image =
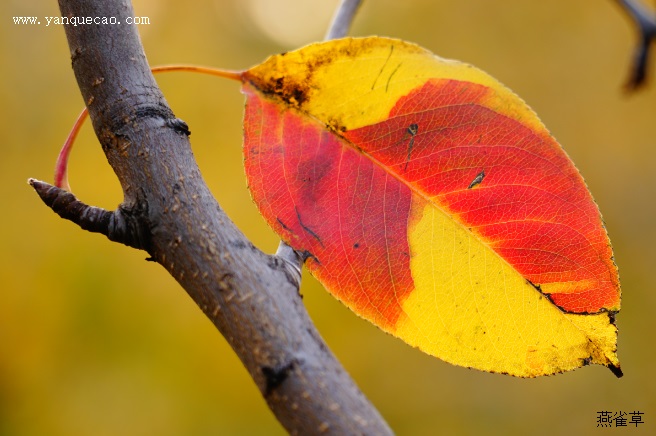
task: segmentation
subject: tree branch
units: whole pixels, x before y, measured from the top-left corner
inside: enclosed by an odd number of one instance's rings
[[[64,26],[72,57],[73,70],[100,143],[123,188],[124,202],[113,212],[87,206],[65,191],[36,180],[29,181],[48,206],[65,218],[88,230],[104,234],[113,240],[145,250],[175,278],[225,337],[244,364],[279,421],[290,433],[391,434],[389,427],[362,394],[323,342],[308,316],[298,292],[299,274],[284,258],[264,254],[253,246],[224,213],[205,184],[191,152],[186,123],[174,117],[150,71],[135,25],[101,25]],[[113,16],[122,19],[134,15],[130,2],[93,0],[59,0],[62,16]]]
[[[341,38],[347,35],[355,15],[362,1],[363,0],[342,0],[334,15],[324,40],[328,40],[332,39]]]
[[[639,1],[633,0],[617,0],[617,2],[635,23],[639,32],[639,40],[636,48],[632,65],[629,77],[625,86],[630,91],[635,90],[645,84],[647,79],[647,71],[652,40],[656,39],[656,16],[642,5]]]

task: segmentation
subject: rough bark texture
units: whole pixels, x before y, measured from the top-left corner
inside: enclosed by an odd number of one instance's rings
[[[279,421],[292,434],[391,434],[389,427],[363,395],[326,346],[310,320],[299,296],[297,274],[288,261],[263,253],[254,247],[226,216],[206,186],[191,152],[186,124],[174,116],[152,76],[135,27],[123,24],[65,26],[74,72],[100,143],[123,188],[125,202],[114,212],[90,208],[65,191],[35,180],[29,181],[47,204],[63,217],[79,224],[85,229],[105,234],[113,240],[145,250],[175,278],[226,338],[244,364]],[[130,1],[59,0],[62,16],[116,16],[121,20],[134,15]]]

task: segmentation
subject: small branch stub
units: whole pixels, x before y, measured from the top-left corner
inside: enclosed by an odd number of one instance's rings
[[[45,204],[61,217],[78,225],[84,230],[105,235],[111,240],[137,249],[146,249],[148,244],[143,232],[134,230],[139,226],[132,226],[128,223],[132,221],[121,208],[113,212],[100,208],[87,205],[79,200],[71,193],[63,189],[35,179],[31,178],[27,181],[35,190]]]

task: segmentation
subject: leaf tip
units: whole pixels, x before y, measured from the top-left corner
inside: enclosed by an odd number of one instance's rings
[[[619,365],[610,364],[607,366],[616,377],[619,378],[623,377],[623,373]]]

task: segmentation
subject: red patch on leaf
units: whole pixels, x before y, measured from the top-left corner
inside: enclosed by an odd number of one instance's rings
[[[410,189],[369,159],[353,149],[334,134],[293,110],[283,110],[275,103],[262,99],[249,86],[244,85],[247,100],[245,116],[245,167],[253,198],[268,223],[292,247],[309,255],[307,265],[314,275],[335,292],[336,297],[383,327],[393,327],[402,311],[401,304],[413,289],[409,263],[410,258],[407,237],[407,226],[411,197]]]
[[[557,143],[546,130],[536,132],[514,119],[492,110],[484,105],[491,91],[484,86],[460,81],[434,79],[398,100],[386,121],[346,132],[344,136],[427,198],[434,198],[437,205],[474,233],[527,279],[535,285],[561,283],[588,283],[587,288],[569,292],[549,294],[552,301],[565,311],[575,313],[596,312],[619,305],[618,285],[607,235],[601,224],[599,212],[578,172]]]

